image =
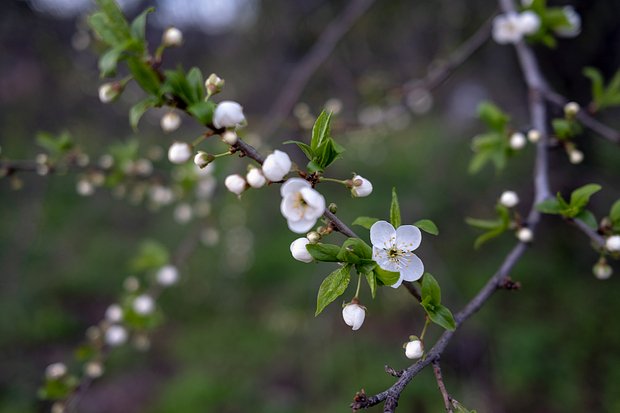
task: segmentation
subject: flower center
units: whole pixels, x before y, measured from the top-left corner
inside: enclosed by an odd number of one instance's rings
[[[394,246],[392,248],[388,250],[388,257],[391,259],[396,259],[402,252]]]

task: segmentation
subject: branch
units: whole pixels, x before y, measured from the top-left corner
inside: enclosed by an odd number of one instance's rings
[[[447,390],[444,383],[440,366],[439,361],[440,360],[436,360],[432,362],[434,374],[437,382],[438,387],[442,395],[447,413],[452,413],[453,411],[452,406],[452,402],[451,404],[452,399]]]
[[[591,240],[598,248],[603,248],[605,244],[605,239],[594,230],[582,221],[578,219],[570,219],[567,221],[575,226],[591,239]]]
[[[288,115],[297,101],[311,77],[332,52],[338,42],[353,26],[356,22],[376,0],[350,0],[346,9],[327,26],[311,49],[297,65],[286,83],[282,86],[281,91],[268,113],[266,117],[267,121],[261,129],[264,136],[272,135]]]

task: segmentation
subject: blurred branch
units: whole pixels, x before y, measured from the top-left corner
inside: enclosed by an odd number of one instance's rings
[[[406,281],[402,281],[404,282],[402,283],[409,292],[416,298],[418,302],[422,302],[422,298],[419,291],[416,288],[413,282]]]
[[[281,87],[281,91],[266,116],[267,121],[261,129],[261,135],[268,136],[274,133],[289,114],[312,76],[324,61],[329,57],[336,45],[373,3],[376,0],[351,0],[344,11],[331,22],[322,32],[317,41],[310,50],[296,66],[285,84]]]
[[[574,225],[586,235],[590,238],[592,242],[596,244],[596,247],[603,248],[605,244],[605,239],[594,230],[582,221],[578,219],[570,219],[567,221]]]
[[[593,117],[584,109],[582,109],[576,114],[576,119],[589,129],[606,139],[616,144],[620,144],[620,132],[602,123]],[[566,98],[547,87],[544,90],[544,97],[550,102],[558,106],[563,107],[569,102]]]
[[[447,390],[444,383],[440,366],[439,361],[440,360],[436,360],[432,362],[434,374],[436,379],[437,384],[442,396],[447,413],[452,413],[453,411],[452,406],[452,402],[451,404],[452,399]]]

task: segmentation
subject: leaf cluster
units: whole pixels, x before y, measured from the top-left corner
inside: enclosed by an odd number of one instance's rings
[[[508,124],[510,117],[498,107],[490,102],[485,101],[480,103],[477,110],[478,116],[487,126],[489,132],[475,136],[472,141],[472,148],[474,155],[469,165],[469,172],[473,174],[479,172],[487,163],[492,163],[498,171],[504,168],[508,159],[514,152],[509,146],[508,135]]]
[[[473,227],[484,230],[485,232],[477,237],[474,243],[474,248],[477,249],[487,242],[501,235],[510,228],[510,213],[508,208],[498,203],[495,209],[497,216],[495,219],[486,219],[466,218],[466,223]]]
[[[620,70],[617,71],[607,85],[605,85],[603,77],[600,71],[592,67],[586,67],[583,71],[584,75],[590,79],[592,84],[592,96],[593,102],[592,109],[595,111],[602,110],[606,108],[620,105]]]
[[[586,209],[592,195],[601,190],[601,186],[597,184],[587,184],[577,189],[572,192],[569,200],[565,200],[559,191],[555,198],[546,200],[536,205],[537,210],[543,213],[560,215],[566,218],[573,219],[578,219],[594,229],[597,229],[597,222],[595,217],[592,212]]]

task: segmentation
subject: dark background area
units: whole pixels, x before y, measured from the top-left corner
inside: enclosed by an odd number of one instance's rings
[[[368,310],[365,326],[353,333],[342,321],[338,300],[315,319],[316,290],[331,266],[298,263],[289,256],[289,243],[297,237],[288,231],[279,211],[278,187],[248,192],[239,201],[221,186],[227,173],[245,171],[245,161],[230,158],[215,165],[219,186],[207,224],[219,230],[221,243],[210,247],[201,244],[182,269],[182,282],[160,297],[167,321],[153,334],[151,350],[141,353],[129,346],[112,354],[106,373],[82,398],[79,412],[344,412],[356,391],[362,388],[373,394],[390,386],[394,379],[383,372],[385,363],[400,370],[410,364],[400,347],[410,334],[418,334],[424,321],[422,310],[404,289],[381,288],[374,301],[366,288],[361,297]],[[348,223],[360,215],[388,218],[390,188],[398,187],[405,223],[428,217],[439,225],[440,237],[425,236],[418,254],[442,285],[445,304],[458,312],[495,270],[514,241],[511,233],[475,252],[471,245],[477,233],[463,222],[466,216],[491,217],[497,196],[507,188],[521,194],[520,213],[525,214],[532,198],[531,177],[534,149],[530,144],[499,174],[488,168],[476,176],[467,175],[471,138],[484,130],[474,113],[479,100],[490,99],[511,113],[513,126],[528,128],[526,93],[512,47],[489,42],[432,95],[433,107],[419,115],[402,103],[402,85],[424,76],[431,62],[449,54],[497,10],[490,0],[376,1],[311,78],[299,100],[316,116],[330,98],[343,102],[334,125],[334,136],[348,150],[329,175],[346,178],[353,170],[372,180],[375,190],[369,198],[352,199],[342,189],[325,185],[324,195],[339,204],[339,216]],[[202,222],[175,223],[171,207],[152,213],[103,189],[86,198],[75,193],[75,175],[41,177],[25,172],[22,190],[12,190],[8,179],[0,180],[0,413],[45,411],[35,396],[48,363],[71,359],[73,348],[82,341],[85,328],[99,321],[120,290],[142,239],[158,239],[172,251]],[[610,280],[598,281],[590,271],[598,256],[584,235],[555,217],[545,217],[535,243],[511,275],[523,284],[519,292],[500,292],[458,332],[441,360],[450,394],[478,412],[620,412],[620,332],[617,321],[619,264]],[[136,134],[128,127],[127,110],[141,95],[130,87],[114,105],[99,103],[96,44],[89,42],[82,14],[51,14],[43,1],[2,1],[0,16],[0,157],[32,160],[41,150],[35,143],[36,132],[69,130],[86,153],[99,154],[111,143],[138,137],[143,151],[155,144],[167,149],[172,139],[191,140],[202,131],[188,119],[176,133],[164,135],[158,127],[161,110],[148,113]],[[249,125],[243,133],[265,153],[288,139],[309,139],[309,133],[292,114],[275,132],[263,136],[265,117],[293,71],[327,25],[344,9],[347,1],[252,1],[228,2],[239,7],[231,20],[205,17],[205,24],[174,21],[185,33],[184,47],[167,51],[164,66],[199,66],[205,74],[215,72],[227,80],[221,98],[242,102]],[[585,106],[590,101],[589,81],[580,73],[585,66],[596,66],[608,79],[620,66],[620,1],[571,1],[583,19],[583,32],[578,38],[560,40],[556,49],[535,48],[545,74],[558,91]],[[576,142],[586,155],[583,164],[571,165],[561,148],[550,153],[552,189],[565,193],[585,183],[598,182],[605,188],[592,199],[592,209],[600,219],[620,195],[620,153],[618,147],[587,131]],[[402,411],[439,412],[444,406],[429,368],[410,383],[400,401]],[[170,2],[161,1],[147,32],[154,48],[169,21],[162,13]],[[607,124],[620,128],[617,108],[600,115]],[[132,17],[152,2],[134,1],[126,10]],[[251,253],[238,250],[238,236],[251,246]],[[381,122],[368,126],[369,113],[380,113]],[[300,152],[285,146],[301,163]],[[433,326],[430,340],[442,332]],[[167,160],[155,165],[167,171]]]

